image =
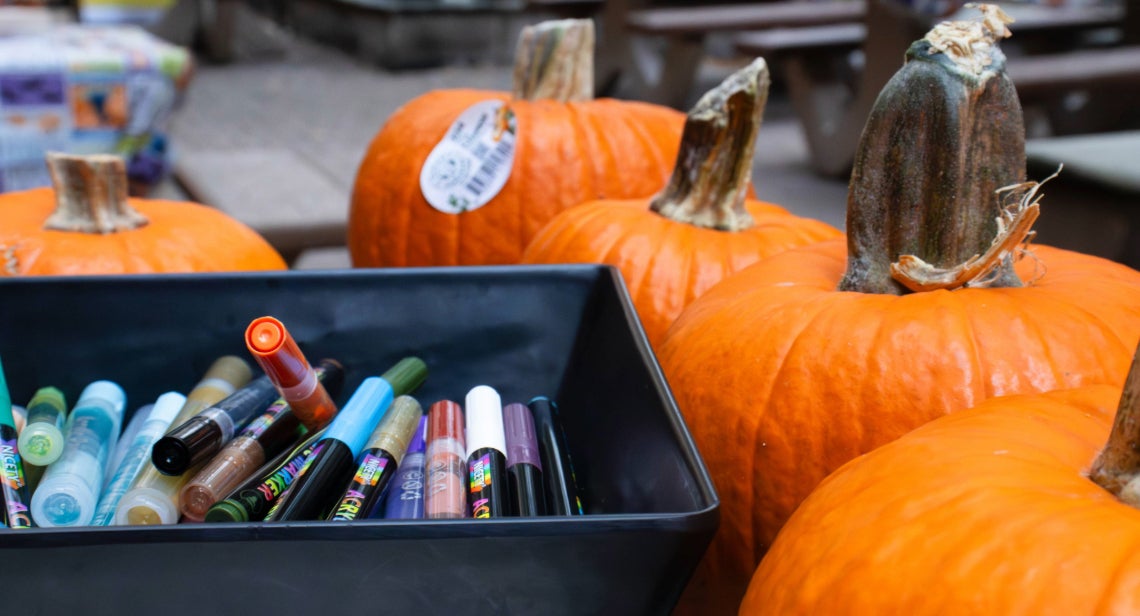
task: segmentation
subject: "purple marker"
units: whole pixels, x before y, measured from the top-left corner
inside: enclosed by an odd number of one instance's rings
[[[390,488],[386,499],[383,517],[387,519],[419,519],[424,517],[425,457],[425,433],[428,416],[423,415],[409,445],[403,461],[399,466],[393,484]]]
[[[533,417],[529,408],[522,404],[513,403],[503,407],[503,415],[507,454],[508,496],[510,514],[514,516],[532,517],[545,515],[545,499],[540,454]]]

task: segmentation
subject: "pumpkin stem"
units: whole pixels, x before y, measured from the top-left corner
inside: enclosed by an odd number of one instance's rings
[[[752,227],[753,221],[744,204],[752,169],[752,162],[756,139],[767,100],[770,81],[768,68],[763,58],[758,58],[749,65],[730,76],[717,87],[705,94],[688,114],[674,170],[667,186],[650,201],[651,210],[672,220],[716,230],[738,231]]]
[[[546,21],[523,28],[517,45],[513,76],[513,98],[521,100],[551,99],[561,102],[573,102],[588,101],[594,99],[594,59],[595,33],[593,21],[588,19],[565,19]]]
[[[996,43],[1010,34],[1004,25],[1012,21],[994,5],[972,5],[983,11],[980,21],[940,23],[907,51],[905,64],[884,88],[872,109],[859,144],[848,193],[848,266],[839,290],[896,295],[935,288],[952,288],[983,279],[989,286],[1012,287],[1023,285],[1012,269],[1017,246],[1025,241],[1038,209],[1032,197],[1013,211],[1002,198],[1001,186],[1035,193],[1034,184],[1025,184],[1024,121],[1015,88],[1005,71],[1005,58]]]
[[[1131,506],[1140,508],[1140,348],[1138,348],[1128,374],[1111,431],[1105,447],[1094,462],[1089,473],[1090,479]]]
[[[114,155],[74,155],[48,152],[46,158],[56,195],[56,209],[45,221],[44,228],[51,230],[104,234],[139,228],[148,224],[148,220],[128,204],[128,182],[125,163],[122,158]]]

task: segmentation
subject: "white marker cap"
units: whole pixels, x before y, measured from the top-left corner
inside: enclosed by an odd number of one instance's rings
[[[176,392],[166,392],[158,397],[147,420],[160,420],[169,425],[176,417],[186,402],[186,396]]]
[[[466,418],[466,450],[468,458],[478,449],[493,448],[506,455],[506,447],[501,398],[497,391],[485,384],[473,388],[467,393],[465,402]]]

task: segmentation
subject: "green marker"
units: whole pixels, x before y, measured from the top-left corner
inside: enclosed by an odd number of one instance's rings
[[[24,460],[31,465],[46,466],[58,459],[62,455],[64,447],[63,428],[67,413],[67,408],[64,394],[55,387],[44,387],[37,391],[27,406],[27,422],[18,439],[18,449]]]
[[[12,405],[2,365],[0,363],[0,497],[3,501],[8,527],[13,529],[34,527],[29,510],[30,495],[24,477],[22,462],[17,448],[18,436],[12,411]]]

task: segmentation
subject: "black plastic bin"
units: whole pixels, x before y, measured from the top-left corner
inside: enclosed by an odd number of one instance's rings
[[[568,443],[586,499],[587,516],[471,521],[365,521],[354,523],[219,524],[0,531],[0,584],[5,612],[25,614],[537,614],[632,614],[669,612],[709,542],[718,522],[718,498],[644,336],[616,269],[596,266],[557,266],[72,278],[9,279],[0,281],[0,349],[14,402],[25,403],[37,386],[56,385],[73,399],[90,380],[113,379],[125,387],[131,410],[169,390],[188,391],[217,355],[246,354],[242,333],[252,318],[271,313],[286,324],[311,361],[334,356],[348,368],[341,404],[364,377],[379,374],[404,355],[420,355],[429,365],[429,379],[415,395],[425,406],[442,397],[462,401],[467,390],[478,383],[497,387],[505,403],[548,394],[560,403]]]

